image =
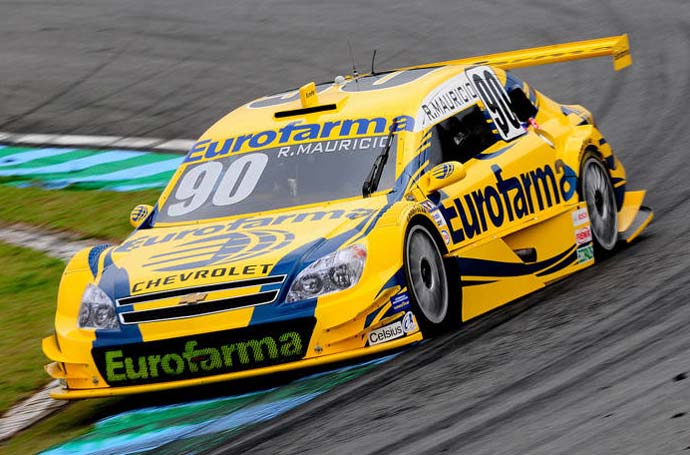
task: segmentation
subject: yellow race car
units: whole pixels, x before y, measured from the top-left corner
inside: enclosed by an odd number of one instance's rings
[[[642,206],[644,191],[628,191],[624,168],[584,107],[556,103],[506,71],[516,67],[611,55],[617,70],[631,63],[626,35],[347,77],[252,101],[219,120],[195,144],[154,207],[138,205],[129,219],[136,229],[121,245],[85,249],[72,259],[61,278],[56,315],[56,335],[43,339],[43,351],[52,361],[46,370],[62,384],[51,393],[54,398],[73,399],[154,391],[255,376],[329,363],[396,349],[451,328],[595,263],[597,258],[634,239],[652,219],[652,210]]]

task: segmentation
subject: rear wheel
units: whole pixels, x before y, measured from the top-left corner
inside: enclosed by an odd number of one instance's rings
[[[583,161],[581,172],[581,194],[587,204],[596,254],[602,256],[614,250],[618,241],[617,207],[614,190],[607,169],[599,158],[590,152]]]
[[[409,294],[412,303],[413,311],[424,335],[432,335],[442,332],[459,323],[460,319],[459,304],[453,302],[455,294],[449,284],[449,277],[439,248],[433,237],[426,227],[417,223],[409,228],[406,238],[404,256],[404,262]]]

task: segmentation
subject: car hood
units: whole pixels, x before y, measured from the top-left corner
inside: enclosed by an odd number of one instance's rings
[[[308,263],[337,249],[347,241],[364,236],[367,228],[388,201],[385,196],[331,204],[311,209],[269,212],[198,223],[138,230],[120,245],[112,250],[104,262],[103,279],[104,289],[116,298],[132,295],[238,280],[245,280],[270,275],[282,274],[290,276],[303,263]]]

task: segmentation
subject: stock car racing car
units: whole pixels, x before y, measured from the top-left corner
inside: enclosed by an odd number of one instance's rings
[[[136,230],[120,245],[95,247],[76,254],[67,267],[59,288],[55,335],[42,340],[49,374],[61,382],[51,395],[63,400],[145,392],[255,376],[345,360],[397,348],[447,330],[586,267],[640,233],[653,216],[642,204],[645,191],[629,191],[623,166],[597,128],[589,111],[578,105],[561,105],[540,93],[506,70],[525,66],[610,55],[617,70],[631,63],[626,35],[504,53],[343,78],[252,101],[222,118],[195,143],[154,207],[139,205],[129,217]]]

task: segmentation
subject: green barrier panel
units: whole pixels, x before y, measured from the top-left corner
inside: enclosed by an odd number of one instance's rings
[[[91,190],[132,191],[147,189],[163,188],[172,176],[175,170],[182,162],[184,157],[178,154],[125,150],[101,150],[58,148],[40,148],[0,146],[0,179],[6,184],[22,187],[33,186],[49,189],[69,188]]]

